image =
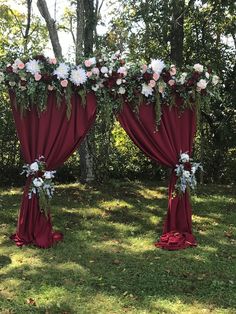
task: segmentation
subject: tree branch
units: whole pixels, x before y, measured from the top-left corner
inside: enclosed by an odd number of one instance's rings
[[[61,58],[62,60],[62,51],[61,46],[59,40],[58,33],[56,27],[56,25],[54,19],[52,19],[48,9],[47,4],[45,0],[38,0],[37,3],[38,8],[47,25],[48,30],[54,53],[57,58]]]

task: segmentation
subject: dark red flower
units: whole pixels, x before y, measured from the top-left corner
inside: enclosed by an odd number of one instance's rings
[[[46,61],[46,59],[44,55],[39,54],[39,55],[34,56],[34,58],[33,59],[42,61]]]
[[[189,78],[186,84],[189,88],[190,87],[194,85],[196,81],[194,79],[190,78],[190,80]]]
[[[13,71],[13,69],[11,65],[6,67],[6,72],[8,73],[12,73]]]
[[[143,74],[143,79],[147,82],[149,82],[153,77],[154,76],[150,73],[146,72]]]
[[[192,78],[196,80],[198,80],[201,75],[201,73],[197,72],[195,72],[192,74]]]
[[[27,81],[25,80],[21,80],[20,83],[21,86],[26,86],[27,85]]]
[[[52,77],[51,75],[47,74],[42,74],[42,81],[44,81],[46,83],[51,83],[53,78]]]
[[[190,162],[186,162],[185,164],[184,162],[184,170],[189,171],[191,171],[191,163]]]
[[[161,75],[161,76],[163,79],[166,84],[170,79],[171,81],[171,73],[170,75],[169,71],[163,70],[162,74]]]

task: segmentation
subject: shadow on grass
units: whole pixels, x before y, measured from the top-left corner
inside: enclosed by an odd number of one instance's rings
[[[196,248],[172,252],[155,249],[152,243],[158,215],[164,218],[168,201],[163,189],[156,195],[151,194],[156,189],[155,184],[149,183],[144,186],[139,183],[130,184],[115,184],[92,187],[75,186],[58,190],[60,195],[55,198],[54,221],[55,225],[65,233],[65,241],[48,250],[33,249],[40,263],[36,265],[23,264],[13,268],[8,267],[11,262],[10,258],[3,263],[4,272],[0,280],[7,281],[13,278],[19,281],[18,289],[23,291],[25,298],[35,294],[39,299],[47,291],[63,288],[65,292],[61,297],[59,307],[56,292],[49,306],[32,308],[32,313],[45,313],[46,308],[52,313],[75,313],[76,306],[73,299],[78,295],[84,307],[84,313],[89,313],[93,302],[100,295],[114,298],[125,309],[132,311],[132,306],[137,310],[171,314],[176,313],[170,306],[178,300],[190,307],[195,302],[199,302],[209,307],[222,307],[233,311],[235,300],[231,298],[234,281],[232,278],[235,266],[232,261],[234,256],[231,240],[224,238],[223,231],[233,220],[233,210],[228,211],[226,217],[220,210],[226,203],[233,209],[236,200],[219,199],[216,203],[214,198],[203,196],[193,204],[196,220],[194,224],[200,245]],[[14,300],[9,304],[18,308],[24,313],[29,311],[29,305]],[[9,224],[15,216],[4,211],[2,223]],[[14,205],[13,198],[4,196],[4,203]],[[170,302],[168,306],[157,304],[154,300],[166,300]],[[21,254],[27,253],[33,247],[24,247]],[[9,240],[5,239],[1,242],[5,246],[9,246]],[[162,226],[158,219],[158,230],[160,235]],[[218,195],[219,190],[214,191],[210,190],[211,194]],[[229,196],[233,195],[229,189],[225,188]],[[111,202],[110,209],[106,207],[107,202]],[[144,188],[149,191],[143,193],[139,192]]]

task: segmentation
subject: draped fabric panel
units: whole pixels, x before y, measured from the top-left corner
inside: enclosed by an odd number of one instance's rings
[[[138,114],[133,111],[131,105],[125,102],[122,110],[118,116],[118,119],[121,125],[136,145],[150,158],[160,164],[171,168],[172,172],[169,185],[168,204],[168,211],[163,230],[163,234],[160,239],[155,245],[164,249],[175,250],[197,245],[196,241],[192,233],[192,218],[191,220],[192,211],[188,193],[187,192],[180,196],[173,194],[177,178],[175,174],[174,169],[177,163],[181,152],[186,152],[191,155],[194,136],[196,131],[196,115],[193,110],[187,109],[181,112],[180,107],[182,100],[178,98],[174,107],[162,106],[162,116],[161,123],[157,131],[155,120],[155,112],[153,104],[142,104]]]
[[[46,163],[46,170],[53,170],[62,165],[80,144],[95,121],[96,115],[96,100],[95,95],[91,93],[87,95],[87,104],[83,107],[79,96],[75,94],[71,96],[71,115],[69,120],[66,116],[66,104],[64,99],[59,108],[57,104],[56,96],[54,92],[50,92],[48,98],[47,110],[42,113],[38,113],[36,108],[33,108],[22,115],[16,108],[15,103],[16,101],[14,93],[10,93],[11,104],[14,118],[23,156],[26,163],[30,164],[43,155]],[[58,232],[53,232],[50,214],[47,218],[40,210],[38,199],[34,194],[30,200],[27,195],[31,181],[28,177],[24,190],[18,221],[16,234],[11,237],[18,246],[26,244],[33,244],[40,247],[45,248],[52,246],[54,242],[62,239],[63,235]]]

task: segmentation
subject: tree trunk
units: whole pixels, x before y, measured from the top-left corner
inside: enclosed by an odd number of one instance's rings
[[[170,43],[171,41],[171,51],[170,55],[171,59],[177,66],[181,67],[183,63],[183,52],[184,30],[184,17],[185,1],[183,0],[171,0],[172,14],[171,36]]]
[[[55,57],[63,59],[62,58],[62,51],[61,46],[59,40],[58,33],[56,27],[55,21],[54,20],[51,16],[48,9],[47,4],[45,0],[38,0],[37,3],[38,8],[47,25],[48,30],[53,49],[55,56]]]
[[[94,9],[93,0],[77,0],[77,23],[76,46],[76,61],[78,62],[80,58],[83,54],[83,51],[85,56],[91,56],[93,52],[93,47],[94,37],[93,39],[94,24],[90,21],[94,21]],[[82,183],[88,183],[94,181],[95,177],[94,170],[94,163],[93,156],[91,150],[91,145],[89,145],[89,135],[87,135],[81,144],[79,149],[80,161],[81,175],[80,179]]]

